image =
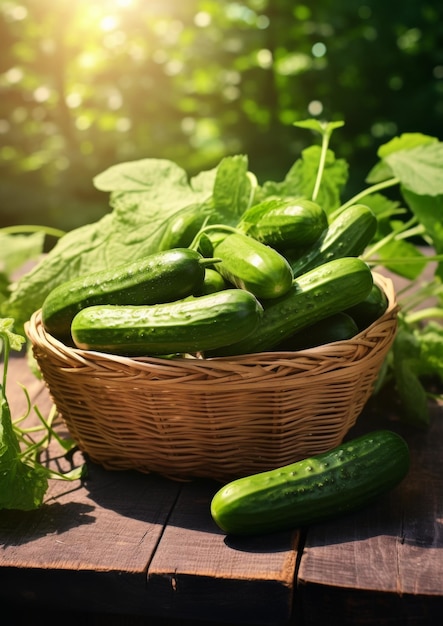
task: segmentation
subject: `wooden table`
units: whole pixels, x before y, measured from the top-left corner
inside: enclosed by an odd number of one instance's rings
[[[220,484],[202,480],[180,484],[155,475],[107,471],[87,461],[88,475],[81,484],[52,481],[47,501],[41,509],[32,512],[0,511],[0,574],[1,624],[16,624],[28,619],[31,624],[75,624],[209,624],[217,622],[228,624],[327,626],[369,624],[409,625],[436,624],[443,611],[443,406],[434,406],[431,427],[425,433],[407,427],[391,414],[370,403],[349,436],[384,426],[403,434],[411,447],[412,463],[410,474],[400,486],[363,511],[303,530],[253,538],[231,539],[218,530],[209,514],[209,501]],[[7,393],[13,416],[18,417],[27,405],[18,383],[25,384],[42,413],[47,414],[51,403],[43,384],[33,376],[23,355],[10,359]],[[79,451],[69,460],[53,457],[56,448],[50,448],[51,465],[65,470],[84,461]]]

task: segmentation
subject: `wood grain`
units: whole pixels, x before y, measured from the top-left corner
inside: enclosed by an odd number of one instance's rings
[[[294,577],[299,536],[296,531],[252,538],[228,538],[216,527],[210,516],[210,501],[220,484],[203,481],[195,481],[184,486],[148,571],[148,591],[154,591],[162,613],[196,619],[210,619],[216,604],[218,619],[225,620],[236,618],[243,624],[254,619],[259,623],[285,623],[291,617]]]
[[[87,475],[84,480],[73,483],[52,480],[43,506],[38,510],[27,512],[6,510],[0,512],[0,557],[1,595],[11,598],[23,599],[71,608],[108,606],[120,609],[127,604],[127,610],[134,611],[141,606],[145,610],[146,570],[156,548],[181,486],[160,477],[128,472],[110,472],[90,462],[78,451],[70,460],[75,466],[87,461]],[[13,358],[9,363],[7,395],[12,415],[18,417],[26,408],[26,401],[20,388],[15,381],[25,385],[45,416],[52,405],[46,390],[28,368],[24,359]],[[50,466],[63,471],[69,469],[70,462],[60,457],[60,447],[54,442],[48,453]],[[54,588],[63,587],[63,593],[54,593]],[[61,423],[58,429],[67,434]],[[31,416],[29,423],[34,423],[36,418]]]
[[[442,444],[443,438],[442,406],[435,405],[432,410],[431,427],[423,432],[404,426],[381,415],[368,410],[358,425],[359,431],[380,427],[395,429],[407,439],[411,453],[411,467],[408,475],[398,487],[364,510],[309,529],[298,575],[299,591],[305,614],[311,617],[306,623],[318,623],[329,614],[340,616],[334,624],[357,624],[357,608],[364,609],[365,623],[381,624],[380,615],[387,619],[386,623],[431,624],[443,609],[443,468]]]

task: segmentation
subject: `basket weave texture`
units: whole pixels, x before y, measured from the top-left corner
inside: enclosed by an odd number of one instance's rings
[[[39,311],[35,312],[26,327],[36,360],[58,410],[79,447],[93,461],[108,469],[153,472],[178,480],[203,477],[224,481],[284,465],[339,445],[356,420],[372,392],[378,373],[395,336],[398,310],[392,281],[374,272],[374,280],[388,296],[388,308],[382,317],[352,339],[298,352],[270,352],[213,359],[194,359],[128,358],[67,347],[45,332]]]

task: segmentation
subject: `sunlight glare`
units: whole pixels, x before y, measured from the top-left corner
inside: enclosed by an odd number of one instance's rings
[[[106,15],[100,22],[100,28],[104,31],[110,31],[115,29],[118,25],[118,20],[115,16],[111,15]]]

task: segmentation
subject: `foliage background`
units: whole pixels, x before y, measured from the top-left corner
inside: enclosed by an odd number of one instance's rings
[[[329,120],[345,119],[345,126],[335,133],[331,149],[351,163],[352,177],[346,193],[358,191],[375,159],[378,145],[403,132],[423,132],[443,139],[443,11],[440,0],[401,2],[343,0],[339,6],[333,0],[318,0],[312,3],[283,0],[0,0],[0,226],[24,223],[46,224],[68,229],[96,219],[109,210],[107,196],[93,189],[92,177],[117,162],[152,157],[174,160],[191,174],[213,167],[226,154],[247,153],[251,168],[261,179],[281,180],[302,149],[314,140],[308,132],[293,127],[292,122],[312,116]]]

